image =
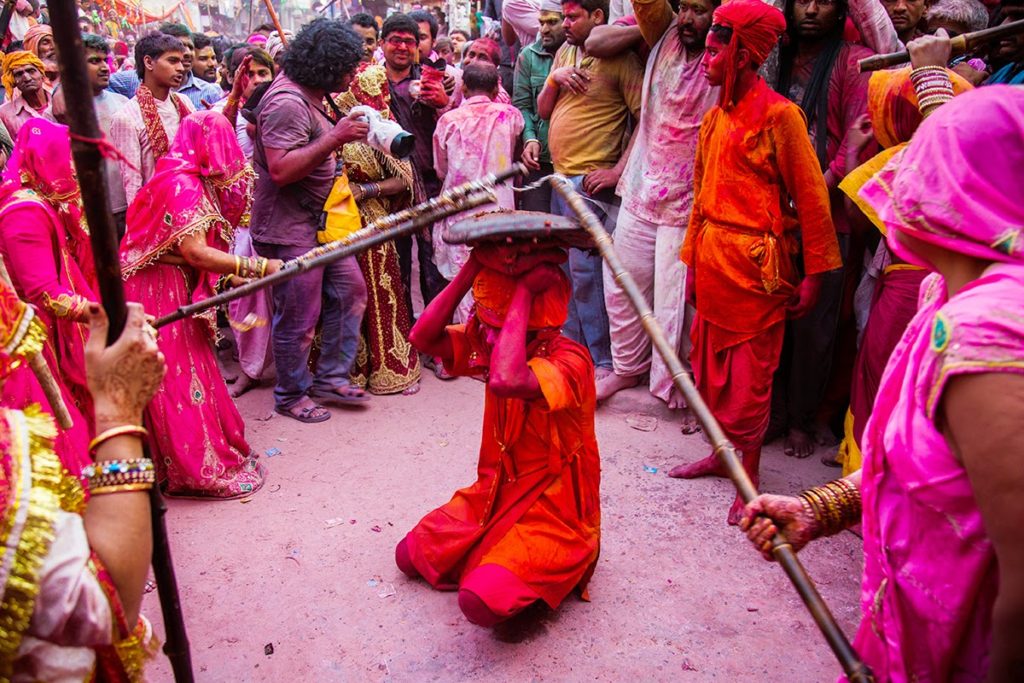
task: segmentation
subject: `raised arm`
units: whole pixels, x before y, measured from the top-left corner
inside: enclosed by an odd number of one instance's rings
[[[427,306],[411,330],[409,339],[413,346],[423,353],[444,359],[452,359],[454,352],[446,329],[450,322],[455,311],[459,304],[472,287],[473,281],[482,266],[472,253],[470,258],[448,286]]]
[[[667,0],[633,0],[633,9],[637,24],[646,43],[652,48],[662,37],[671,25],[675,18],[673,11]]]

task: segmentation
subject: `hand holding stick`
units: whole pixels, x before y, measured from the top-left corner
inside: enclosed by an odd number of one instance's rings
[[[552,177],[553,188],[573,210],[585,230],[592,236],[604,260],[637,312],[645,331],[672,374],[674,384],[682,393],[698,419],[741,498],[748,503],[759,495],[741,463],[738,453],[703,400],[668,340],[632,276],[619,259],[608,233],[598,219],[564,176],[556,175]],[[855,652],[797,557],[796,553],[786,538],[777,533],[771,540],[771,554],[782,567],[808,609],[850,681],[864,683],[875,680],[871,672]]]
[[[952,55],[957,56],[964,54],[982,45],[1007,37],[1024,33],[1024,19],[981,30],[962,34],[951,39]],[[910,53],[906,50],[893,53],[876,55],[860,60],[858,64],[861,72],[880,70],[910,62]]]

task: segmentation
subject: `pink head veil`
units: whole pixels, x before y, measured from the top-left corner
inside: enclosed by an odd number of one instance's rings
[[[158,161],[153,178],[145,184],[128,209],[127,220],[127,233],[121,245],[122,267],[126,274],[140,268],[175,246],[182,237],[201,230],[217,230],[227,243],[234,229],[248,219],[255,176],[237,142],[234,131],[225,117],[218,112],[205,111],[192,114],[183,119],[178,132],[167,154]]]
[[[70,249],[82,272],[90,283],[96,282],[88,228],[85,218],[78,181],[72,162],[69,129],[65,126],[40,118],[33,118],[22,126],[17,136],[13,152],[3,172],[3,180],[0,186],[0,206],[12,201],[34,197],[42,201],[55,215],[65,234],[59,237]]]
[[[862,188],[860,195],[876,212],[889,231],[891,249],[902,258],[916,264],[931,267],[892,237],[895,232],[901,232],[947,250],[989,261],[1024,263],[1024,208],[1017,179],[1024,168],[1024,89],[995,84],[968,92],[943,105],[923,122],[908,145]]]

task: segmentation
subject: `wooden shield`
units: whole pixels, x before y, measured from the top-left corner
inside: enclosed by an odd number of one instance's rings
[[[552,246],[588,249],[595,247],[590,237],[580,226],[576,220],[547,213],[526,211],[492,211],[471,216],[449,226],[442,238],[450,244],[467,244],[472,246],[483,243],[529,241],[538,244],[548,243]]]

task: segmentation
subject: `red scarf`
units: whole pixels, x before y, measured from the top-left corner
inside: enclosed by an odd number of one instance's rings
[[[154,159],[158,160],[168,153],[170,142],[158,112],[155,98],[149,88],[144,85],[140,85],[137,91],[136,96],[154,155]],[[191,112],[180,96],[174,93],[168,94],[178,113],[180,119],[184,119]]]

